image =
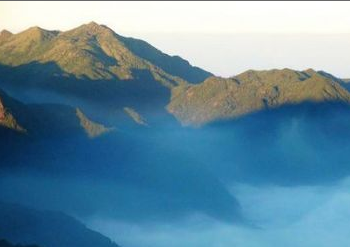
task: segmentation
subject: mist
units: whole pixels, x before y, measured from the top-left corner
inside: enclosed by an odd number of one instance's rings
[[[62,211],[79,219],[89,227],[111,238],[123,246],[171,246],[231,246],[254,247],[283,245],[297,247],[328,246],[335,242],[341,247],[349,244],[346,234],[349,203],[349,186],[350,167],[348,160],[350,134],[350,114],[348,105],[335,102],[316,103],[308,102],[298,105],[289,105],[250,114],[239,119],[216,122],[200,128],[175,126],[165,120],[161,128],[133,126],[90,140],[78,135],[71,135],[62,139],[46,138],[24,142],[30,148],[24,149],[19,145],[15,150],[19,150],[16,156],[7,156],[6,163],[1,163],[0,186],[1,190],[0,201],[20,204],[42,210]],[[1,153],[6,154],[6,148]]]
[[[249,186],[241,184],[234,187],[232,191],[241,203],[247,217],[260,226],[255,228],[227,224],[199,215],[194,215],[181,223],[153,224],[134,225],[119,221],[97,217],[86,219],[88,225],[114,239],[118,239],[123,246],[139,247],[141,242],[145,247],[178,246],[188,247],[193,246],[201,246],[205,247],[216,246],[220,247],[231,246],[253,247],[270,246],[304,247],[329,246],[335,245],[341,247],[349,246],[350,242],[347,235],[350,200],[349,179],[347,178],[332,186],[303,186],[291,187],[269,186]]]
[[[66,247],[335,247],[349,247],[350,211],[350,65],[349,3],[243,3],[183,3],[131,2],[62,3],[0,3],[0,27],[7,29],[0,32],[0,240],[4,239],[15,246]]]

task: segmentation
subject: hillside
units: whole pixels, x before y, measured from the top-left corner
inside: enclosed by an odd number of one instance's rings
[[[0,126],[17,131],[21,132],[25,132],[25,129],[18,123],[16,118],[13,114],[15,112],[20,114],[24,112],[20,110],[22,109],[25,111],[22,104],[8,96],[7,94],[0,90]]]
[[[6,239],[11,242],[15,243],[19,243],[23,245],[35,244],[46,247],[75,247],[79,246],[90,247],[118,247],[118,245],[114,243],[109,239],[103,235],[89,229],[77,220],[69,216],[59,212],[49,211],[40,211],[22,206],[0,202],[0,239]]]
[[[164,53],[152,46],[148,43],[142,40],[131,38],[127,38],[120,36],[117,37],[124,43],[126,47],[136,55],[148,61],[157,66],[163,70],[167,73],[182,78],[187,81],[191,83],[198,83],[203,81],[208,77],[212,76],[212,74],[197,67],[191,66],[188,61],[185,60],[178,56],[170,56]]]
[[[198,82],[211,75],[210,73],[192,66],[186,61],[176,56],[172,57],[165,54],[155,48],[144,41],[130,38],[126,38],[117,34],[112,30],[105,26],[92,22],[66,32],[52,31],[45,30],[39,27],[33,27],[15,35],[11,35],[4,30],[2,36],[7,40],[0,46],[0,60],[4,65],[16,66],[25,64],[36,61],[41,63],[54,62],[64,71],[61,72],[71,74],[77,77],[86,77],[93,80],[110,79],[118,79],[120,80],[133,78],[133,70],[149,70],[155,78],[165,85],[169,86],[187,79],[191,82]]]
[[[0,33],[0,45],[8,40],[13,34],[7,30],[2,30]]]
[[[68,106],[53,104],[24,104],[7,95],[5,92],[0,90],[0,126],[1,126],[7,129],[33,136],[72,135],[86,135],[91,138],[96,137],[110,131],[110,129],[100,124],[94,122],[87,118],[81,110]]]
[[[235,118],[264,109],[269,109],[290,104],[298,104],[304,102],[319,102],[338,101],[350,103],[350,95],[348,91],[340,85],[336,79],[328,74],[314,71],[315,70],[296,71],[288,69],[281,70],[258,71],[250,70],[229,79],[214,77],[209,78],[202,83],[197,85],[178,86],[172,90],[172,96],[171,101],[168,106],[168,110],[184,125],[201,125],[215,120]]]
[[[74,104],[87,111],[86,101],[97,106],[101,119],[112,116],[115,111],[120,112],[123,116],[114,116],[118,118],[127,117],[123,109],[127,106],[134,109],[151,121],[153,115],[168,115],[165,108],[170,96],[170,89],[178,85],[184,85],[189,82],[198,83],[212,75],[208,72],[193,66],[187,61],[177,56],[169,56],[144,41],[120,36],[108,27],[92,22],[64,32],[45,30],[39,27],[33,27],[17,34],[8,34],[4,31],[0,43],[0,87],[12,92],[20,99],[28,99],[32,101],[38,101],[36,90],[48,92],[55,95],[56,103]],[[115,125],[118,121],[112,120]],[[94,111],[89,113],[94,115]]]

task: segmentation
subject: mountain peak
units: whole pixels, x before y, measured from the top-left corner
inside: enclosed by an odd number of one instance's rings
[[[312,76],[318,73],[317,72],[317,71],[311,68],[309,68],[303,71],[303,72],[310,76]]]
[[[11,32],[5,29],[0,32],[0,37],[7,37],[13,35]]]
[[[93,21],[90,22],[86,24],[84,24],[81,26],[91,29],[99,29],[103,28],[103,26],[98,24],[99,23],[97,23]]]
[[[92,21],[87,24],[85,24],[85,25],[93,27],[95,26],[96,28],[96,26],[100,27],[101,26],[97,23],[93,21]]]
[[[6,31],[5,29],[1,31],[0,34],[0,45],[8,40],[13,34],[7,30]]]
[[[20,40],[39,40],[43,41],[46,40],[50,40],[56,36],[61,32],[57,31],[52,31],[44,29],[38,26],[33,26],[22,32],[15,35],[21,37]]]
[[[101,25],[93,21],[90,22],[82,25],[75,29],[72,30],[75,30],[87,32],[94,34],[102,32],[111,31],[111,29],[104,25]]]
[[[46,30],[38,26],[34,26],[32,27],[31,27],[24,31],[26,33],[39,33],[49,31],[47,30]]]

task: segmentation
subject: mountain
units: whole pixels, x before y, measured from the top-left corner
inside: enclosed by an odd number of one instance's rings
[[[138,39],[130,38],[126,38],[119,35],[119,39],[124,43],[126,47],[136,55],[146,60],[159,67],[167,73],[182,78],[187,81],[191,83],[198,83],[203,81],[207,78],[214,75],[197,67],[191,66],[188,61],[185,60],[178,56],[170,56],[164,53],[152,46],[148,43],[144,41]]]
[[[117,247],[119,246],[111,241],[111,240],[99,233],[91,230],[77,220],[69,216],[59,212],[49,211],[42,211],[15,204],[12,204],[0,202],[0,239],[6,239],[14,243],[19,243],[23,245],[35,244],[47,247],[75,247],[79,246],[90,247]]]
[[[342,79],[341,85],[349,91],[350,89],[350,79]]]
[[[53,103],[73,105],[98,121],[119,127],[124,124],[144,126],[157,126],[166,121],[175,123],[174,116],[184,125],[201,125],[212,121],[235,118],[267,108],[271,109],[287,104],[297,104],[307,101],[317,102],[332,101],[348,102],[349,98],[348,92],[343,88],[348,88],[347,84],[342,80],[322,71],[317,72],[312,70],[296,71],[290,69],[261,71],[251,70],[230,78],[213,77],[211,73],[191,65],[185,60],[177,56],[169,56],[144,41],[119,35],[106,26],[92,22],[64,32],[45,30],[39,27],[32,27],[16,35],[4,30],[0,36],[0,85],[17,98],[36,103]],[[8,116],[6,121],[11,125],[11,116]],[[84,119],[79,115],[83,124]]]
[[[0,126],[17,131],[23,132],[26,130],[21,126],[20,126],[13,114],[13,112],[17,112],[22,110],[21,109],[25,110],[24,109],[23,105],[19,102],[13,99],[6,94],[2,91],[0,91]]]
[[[349,135],[349,93],[344,86],[344,81],[325,72],[312,70],[298,71],[288,69],[263,71],[251,70],[230,78],[220,78],[193,66],[183,59],[166,55],[144,41],[120,36],[106,26],[90,23],[68,31],[50,31],[35,27],[17,34],[3,32],[0,37],[0,85],[7,93],[0,91],[0,134],[3,145],[0,150],[1,200],[57,210],[73,215],[90,216],[98,212],[114,219],[128,222],[161,221],[166,222],[187,217],[194,213],[203,214],[221,221],[234,222],[246,222],[240,204],[229,187],[237,182],[289,184],[315,183],[327,179],[331,181],[349,174],[350,168],[346,167]],[[184,125],[205,126],[197,129],[180,127],[179,121]],[[119,130],[114,133],[102,135],[114,129]]]
[[[19,245],[15,244],[17,245],[12,244],[7,241],[3,239],[1,239],[0,242],[0,247],[40,247],[36,245]]]
[[[283,105],[294,104],[299,104],[305,102],[319,102],[338,101],[350,103],[350,93],[338,83],[342,81],[324,72],[317,72],[311,69],[303,71],[295,71],[290,69],[276,70],[258,71],[250,70],[231,78],[210,77],[200,84],[194,85],[181,85],[173,88],[171,101],[168,106],[168,110],[184,125],[202,125],[211,121],[235,118],[264,109],[276,108]]]
[[[86,102],[97,105],[105,112],[107,116],[117,115],[116,111],[127,118],[124,108],[129,107],[150,119],[150,115],[168,115],[165,109],[170,96],[170,89],[174,86],[202,81],[212,74],[191,65],[185,60],[177,56],[168,56],[144,41],[120,36],[108,27],[92,22],[64,32],[56,31],[50,31],[37,27],[30,28],[20,33],[11,35],[5,35],[0,44],[0,86],[19,98],[34,101],[38,98],[33,91],[38,90],[56,94],[56,103],[72,103],[72,98],[79,101],[78,106],[85,110],[91,108],[86,106]]]
[[[5,92],[0,90],[0,124],[3,128],[15,131],[21,133],[34,136],[53,135],[84,135],[93,138],[112,130],[100,124],[94,122],[87,118],[81,110],[69,106],[54,104],[24,104],[7,95]]]
[[[133,70],[148,70],[162,83],[170,87],[175,82],[181,82],[182,79],[191,82],[199,82],[210,76],[210,73],[192,66],[186,61],[177,56],[172,57],[165,54],[155,48],[144,41],[120,36],[106,26],[92,22],[66,32],[52,31],[45,30],[39,27],[32,27],[18,34],[10,35],[4,30],[2,36],[7,37],[5,41],[0,48],[0,61],[4,64],[14,66],[21,65],[36,61],[41,63],[54,62],[62,69],[64,73],[68,73],[78,77],[86,77],[90,79],[131,79],[133,76]],[[179,77],[180,79],[176,79],[175,76]]]
[[[2,30],[0,33],[0,45],[8,40],[13,34],[7,30]]]

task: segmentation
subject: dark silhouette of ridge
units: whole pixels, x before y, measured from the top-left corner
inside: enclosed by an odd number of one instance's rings
[[[59,212],[45,211],[41,211],[14,204],[11,204],[0,202],[0,239],[4,238],[10,241],[26,245],[34,243],[41,246],[60,247],[75,247],[79,246],[90,247],[118,247],[118,245],[113,242],[108,238],[97,232],[90,230],[77,220],[71,217]]]

